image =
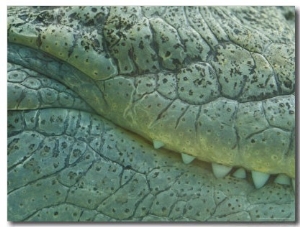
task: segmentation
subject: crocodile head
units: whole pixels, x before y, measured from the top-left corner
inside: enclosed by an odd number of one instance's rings
[[[112,220],[149,221],[167,220],[202,221],[273,221],[292,221],[295,217],[295,202],[291,182],[295,182],[295,44],[294,24],[289,22],[295,13],[289,8],[263,7],[58,7],[51,8],[30,7],[9,7],[8,12],[8,102],[9,114],[8,133],[9,219],[17,221],[24,220],[79,220],[108,221]],[[198,159],[189,165],[180,163],[180,152],[185,163]],[[69,218],[70,213],[78,214]]]

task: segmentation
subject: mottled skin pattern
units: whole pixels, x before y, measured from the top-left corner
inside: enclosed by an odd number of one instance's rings
[[[246,179],[238,179],[228,176],[222,179],[216,179],[211,172],[209,161],[274,174],[283,173],[295,179],[295,76],[294,23],[294,13],[292,8],[270,8],[168,7],[68,7],[56,8],[10,7],[8,11],[8,155],[8,219],[15,221],[119,221],[293,221],[295,217],[295,205],[294,194],[290,186],[272,183],[275,176],[271,177],[267,185],[260,189],[254,189],[249,174]],[[164,141],[166,149],[192,155],[200,159],[188,166],[181,163],[178,154],[162,149],[154,150],[151,145],[152,140]],[[119,128],[101,117],[103,117],[124,128]]]

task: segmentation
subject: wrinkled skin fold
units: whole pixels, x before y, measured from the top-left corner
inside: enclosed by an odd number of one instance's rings
[[[229,221],[255,221],[262,222],[295,221],[295,195],[290,185],[275,184],[273,175],[264,187],[255,190],[249,174],[246,179],[238,179],[231,176],[216,179],[212,173],[210,163],[215,159],[203,158],[188,165],[183,164],[179,154],[174,152],[173,145],[167,145],[168,150],[162,148],[158,150],[154,149],[151,140],[156,138],[148,131],[143,130],[142,121],[152,118],[145,113],[145,118],[134,117],[139,108],[127,110],[125,115],[121,112],[128,99],[126,91],[122,94],[114,84],[123,83],[128,75],[136,77],[132,83],[136,86],[135,99],[136,106],[143,105],[141,100],[153,98],[150,83],[161,78],[154,73],[161,72],[169,79],[175,77],[166,73],[177,73],[177,86],[187,87],[184,77],[180,77],[182,68],[194,70],[200,67],[204,74],[212,76],[205,83],[212,84],[217,81],[215,93],[208,97],[204,94],[203,99],[196,101],[185,93],[163,94],[170,98],[179,96],[181,101],[172,101],[167,107],[175,103],[184,106],[180,119],[197,108],[202,123],[212,115],[202,119],[201,111],[196,105],[203,106],[210,102],[217,102],[212,106],[220,108],[218,103],[233,99],[239,92],[226,93],[226,85],[222,83],[222,77],[217,77],[211,72],[220,66],[220,60],[206,59],[210,64],[190,64],[194,59],[201,60],[210,52],[201,49],[202,56],[183,56],[190,52],[177,50],[168,54],[164,42],[160,43],[155,32],[159,23],[165,23],[162,19],[156,18],[151,21],[152,34],[158,49],[158,57],[150,60],[146,54],[143,57],[129,49],[128,63],[122,53],[118,51],[118,42],[113,38],[121,35],[113,30],[116,22],[112,10],[105,24],[104,37],[111,35],[105,46],[114,54],[112,58],[100,56],[100,64],[117,64],[116,70],[106,68],[98,71],[93,68],[96,64],[93,58],[89,58],[89,63],[80,62],[71,57],[76,53],[84,58],[88,50],[82,52],[74,45],[71,53],[67,57],[61,47],[51,49],[42,43],[43,35],[30,38],[35,32],[25,28],[21,18],[35,18],[38,11],[43,18],[36,17],[35,23],[39,26],[41,21],[48,22],[49,29],[65,23],[58,15],[50,15],[51,9],[34,9],[31,17],[28,13],[32,9],[19,10],[17,7],[10,10],[19,14],[13,21],[12,13],[8,15],[12,25],[9,29],[8,63],[8,220],[13,221],[190,221],[210,222]],[[252,83],[242,85],[244,93],[237,98],[244,109],[257,107],[259,133],[248,135],[245,120],[250,120],[251,116],[237,118],[240,125],[239,132],[253,144],[254,139],[261,139],[260,134],[262,130],[272,141],[279,141],[276,146],[281,153],[284,147],[285,167],[278,167],[278,172],[272,170],[272,163],[262,169],[272,173],[284,173],[295,178],[294,168],[290,164],[294,162],[295,143],[294,138],[294,85],[289,74],[293,61],[288,58],[286,68],[276,67],[280,58],[274,60],[272,52],[279,46],[271,43],[267,51],[269,63],[278,74],[276,78],[276,91],[270,93],[267,89],[252,100],[254,95]],[[229,39],[236,39],[233,43],[251,52],[258,71],[261,69],[259,65],[262,59],[257,53],[262,47],[249,44],[231,34]],[[279,102],[287,103],[286,114],[271,115],[264,120],[259,119],[262,109],[276,111],[273,104]],[[89,27],[90,23],[103,23],[104,15],[89,15],[94,17],[94,22],[75,14],[72,19],[82,22],[77,25]],[[159,118],[151,122],[154,132],[171,134],[168,128],[159,127]],[[236,47],[228,43],[215,48],[216,53],[226,55],[226,51]],[[287,33],[285,37],[277,37],[274,43],[283,42],[284,38],[289,39],[281,46],[287,46],[295,39]],[[222,121],[226,130],[220,134],[230,132],[226,125],[231,124],[231,118],[224,115]],[[236,166],[242,166],[250,170],[255,169],[256,164],[242,165],[248,160],[243,156],[244,161]],[[185,32],[177,28],[182,21],[166,20],[179,31],[181,35]],[[101,52],[101,45],[95,41],[88,47]],[[287,19],[290,11],[286,9],[277,10]],[[264,159],[254,155],[254,163],[264,163]],[[214,122],[208,121],[212,130],[219,130]],[[56,38],[70,31],[63,29],[56,34]],[[270,74],[266,82],[271,88],[273,78]],[[231,155],[224,147],[224,160]],[[133,124],[141,125],[141,129],[132,129]],[[272,128],[264,129],[266,122],[271,124]],[[243,56],[243,49],[233,49]],[[224,142],[217,140],[214,149]],[[162,87],[157,92],[164,92],[168,88]],[[284,30],[291,26],[287,20]],[[214,40],[210,42],[206,40],[209,46],[213,46]],[[283,55],[294,55],[288,50]],[[179,119],[175,127],[180,129]],[[244,116],[237,111],[233,112],[239,116]],[[77,35],[76,42],[83,38]],[[164,114],[159,114],[160,118],[164,119]],[[259,73],[268,73],[267,69]],[[191,48],[189,43],[184,48]],[[172,55],[171,62],[167,55]],[[278,117],[274,122],[272,116]],[[124,30],[132,28],[132,24]],[[267,37],[271,32],[265,32]],[[228,143],[235,144],[228,139]]]

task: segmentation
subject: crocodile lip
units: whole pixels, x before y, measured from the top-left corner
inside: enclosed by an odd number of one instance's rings
[[[49,107],[45,109],[26,111],[12,111],[8,118],[9,122],[9,149],[12,155],[20,147],[31,147],[30,140],[25,139],[32,136],[41,138],[39,149],[23,162],[14,164],[10,167],[8,175],[9,179],[9,204],[24,204],[28,196],[27,191],[45,191],[49,184],[58,190],[63,199],[89,210],[94,210],[108,217],[118,220],[136,220],[144,221],[148,220],[199,221],[223,221],[228,219],[250,221],[272,220],[272,213],[264,210],[279,210],[284,215],[279,220],[293,220],[294,197],[291,187],[273,183],[274,177],[270,178],[269,183],[260,189],[255,189],[248,173],[247,179],[236,179],[230,175],[224,178],[215,178],[211,170],[210,164],[202,161],[195,161],[189,165],[183,164],[179,154],[163,149],[157,150],[153,149],[153,145],[141,137],[116,126],[96,115],[83,111],[67,109],[63,106],[53,109]],[[20,209],[9,210],[9,217],[13,220],[37,220],[43,211],[36,212],[29,209]],[[74,139],[76,143],[70,151],[70,157],[65,159],[64,149],[57,153],[53,144],[61,145]],[[54,175],[43,163],[43,159],[60,168],[61,159],[68,160],[69,164]],[[68,205],[57,205],[47,202],[41,205],[59,210]],[[31,165],[35,174],[29,174],[21,180],[16,180],[26,172]],[[64,181],[75,173],[76,177],[70,181]],[[276,198],[262,196],[266,194],[277,195]],[[131,200],[123,199],[129,192]],[[87,133],[87,128],[94,129],[93,132]],[[31,202],[30,207],[40,208]],[[41,185],[41,189],[36,189],[35,185]],[[15,128],[16,121],[22,123],[16,125],[20,128]],[[19,134],[22,135],[19,140],[15,140]],[[78,119],[76,125],[72,119]],[[78,197],[87,199],[78,201]],[[146,209],[140,214],[139,209]],[[50,152],[51,159],[46,158]],[[84,177],[80,178],[82,170]],[[138,201],[132,204],[128,201]],[[127,182],[118,184],[113,182]],[[32,119],[31,116],[39,116]],[[99,190],[104,187],[103,191]]]
[[[56,26],[58,22],[44,14],[40,14],[36,20],[29,19],[22,24],[9,17],[8,41],[28,46],[37,49],[68,63],[59,65],[50,60],[45,65],[44,72],[74,90],[99,114],[115,123],[148,139],[162,141],[169,150],[191,155],[201,160],[231,166],[241,166],[247,169],[270,174],[285,174],[295,179],[295,90],[294,63],[295,49],[292,38],[287,42],[285,37],[280,43],[270,41],[270,37],[258,35],[256,26],[242,32],[232,20],[223,14],[222,20],[224,41],[218,42],[213,32],[206,31],[212,22],[200,29],[202,18],[199,14],[199,10],[204,14],[214,9],[178,8],[188,22],[188,28],[180,28],[166,19],[148,14],[148,8],[115,7],[107,8],[83,8],[96,17],[93,13],[98,10],[104,15],[102,28],[93,20],[88,22],[76,14],[78,8],[65,8],[63,23]],[[241,33],[246,34],[249,40],[242,42],[240,37]],[[90,26],[94,27],[97,34],[90,34]],[[196,54],[192,46],[201,50],[201,54]],[[62,76],[70,70],[75,75]],[[51,73],[56,67],[61,67],[55,74]],[[31,64],[30,59],[22,59],[27,64]],[[217,12],[215,20],[221,19]],[[201,47],[195,41],[200,39]],[[37,50],[36,55],[41,55]],[[268,32],[262,29],[262,33]]]
[[[80,8],[93,18],[79,16],[77,8],[64,8],[63,21],[57,26],[58,21],[49,15],[58,13],[51,10],[41,14],[38,9],[33,11],[37,14],[31,17],[27,14],[30,8],[24,9],[24,14],[28,16],[28,20],[18,19],[9,16],[8,41],[21,44],[49,54],[69,64],[60,64],[61,69],[53,76],[52,67],[58,64],[45,61],[47,73],[76,92],[99,114],[115,123],[148,139],[162,141],[167,149],[191,155],[201,160],[231,166],[240,166],[250,170],[271,174],[283,173],[295,179],[295,89],[294,62],[295,50],[293,38],[282,37],[282,42],[272,40],[273,32],[268,35],[268,30],[259,27],[264,21],[254,26],[238,26],[234,20],[220,9],[190,7],[177,9],[188,25],[182,29],[175,21],[164,18],[164,13],[159,17],[149,9],[140,7]],[[216,26],[217,21],[223,24],[222,28],[208,29]],[[202,15],[212,16],[211,20],[203,20]],[[92,15],[103,23],[99,27]],[[64,76],[70,69],[74,75]],[[215,29],[219,30],[221,38],[217,36]],[[32,64],[27,55],[26,64]],[[242,34],[247,34],[247,42]],[[173,8],[165,10],[172,12]],[[91,34],[91,28],[96,29]]]
[[[148,139],[162,141],[167,149],[181,153],[187,153],[203,161],[218,163],[229,166],[242,167],[251,170],[273,174],[284,173],[294,178],[295,174],[294,168],[295,164],[295,158],[293,154],[293,132],[294,128],[291,126],[284,131],[280,129],[267,127],[268,122],[265,118],[266,111],[270,109],[275,112],[277,107],[284,103],[289,106],[291,112],[294,107],[294,96],[283,96],[271,98],[262,102],[246,103],[241,103],[225,98],[218,98],[210,103],[198,106],[187,104],[179,100],[170,100],[165,103],[157,91],[146,94],[134,101],[126,94],[133,93],[132,78],[122,76],[107,80],[95,82],[80,71],[68,64],[64,64],[54,57],[30,48],[16,44],[10,44],[9,51],[9,58],[19,64],[30,67],[63,83],[77,93],[99,114],[115,123]],[[287,114],[269,115],[273,118],[287,117],[291,124],[294,115]],[[255,127],[261,127],[257,133],[249,134],[247,127],[252,124],[251,131]],[[129,84],[128,89],[124,89],[124,94],[120,92],[124,84]],[[148,106],[158,106],[153,111],[148,110]],[[221,114],[228,111],[233,112],[220,118]],[[243,138],[237,136],[237,127]],[[133,81],[142,79],[142,77],[136,77]],[[37,60],[32,60],[32,56],[37,56]],[[282,157],[282,149],[287,151]],[[73,72],[67,77],[68,72]],[[292,142],[286,143],[291,138]],[[245,147],[241,141],[246,143]],[[20,59],[15,58],[20,55]],[[243,121],[247,121],[246,125]]]

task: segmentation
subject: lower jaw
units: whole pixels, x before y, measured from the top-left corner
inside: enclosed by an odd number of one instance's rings
[[[9,151],[8,160],[11,165],[8,172],[8,202],[9,220],[18,221],[39,221],[47,214],[51,217],[51,211],[55,211],[61,214],[63,209],[80,209],[84,212],[95,212],[92,221],[228,221],[255,221],[260,222],[269,221],[295,221],[295,196],[291,186],[273,183],[274,177],[271,177],[265,186],[256,190],[248,173],[245,179],[235,178],[230,174],[222,178],[216,178],[213,174],[209,163],[195,161],[188,165],[182,163],[180,155],[163,149],[157,150],[149,143],[141,138],[110,123],[98,116],[82,111],[56,108],[50,109],[24,111],[10,111],[8,118],[8,126],[15,125],[14,127],[9,127],[8,136]],[[46,125],[42,125],[43,119],[50,112],[54,120],[63,116],[63,128],[51,127],[45,130],[47,124],[52,124],[46,121]],[[30,145],[26,138],[33,133],[40,135],[39,148],[32,152],[25,148]],[[48,198],[41,204],[28,199],[28,195],[29,191],[40,193],[35,198]],[[17,161],[13,158],[22,146],[22,153],[28,153],[26,158]],[[36,120],[34,129],[23,122],[29,122],[31,115],[40,117]],[[68,139],[73,140],[72,146],[63,149],[59,146]],[[49,188],[50,184],[60,195],[50,193]],[[86,147],[77,154],[75,147]],[[27,204],[27,209],[21,209],[20,204]],[[65,217],[63,221],[74,221],[74,219]],[[17,137],[21,139],[17,143],[11,144]],[[29,165],[33,158],[36,166]],[[72,126],[72,116],[77,124]],[[74,178],[69,178],[73,172]],[[19,123],[15,124],[17,118]],[[88,131],[86,125],[90,126]],[[100,127],[95,130],[96,125]],[[61,198],[61,202],[56,201]]]

